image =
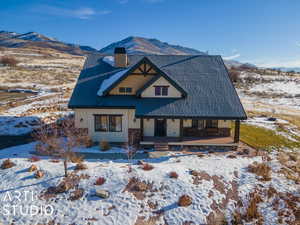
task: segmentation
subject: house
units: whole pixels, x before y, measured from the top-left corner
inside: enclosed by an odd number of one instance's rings
[[[68,106],[75,111],[75,127],[87,129],[90,136],[94,141],[105,140],[111,142],[128,142],[132,144],[154,144],[158,142],[167,142],[174,145],[232,144],[239,142],[239,134],[240,120],[246,119],[246,114],[229,76],[221,56],[201,55],[126,55],[126,48],[116,48],[113,56],[104,56],[100,54],[92,54],[88,56],[75,87]],[[231,125],[234,120],[235,126],[235,131],[231,133]]]

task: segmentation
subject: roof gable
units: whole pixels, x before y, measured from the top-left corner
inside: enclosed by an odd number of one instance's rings
[[[131,68],[124,70],[122,70],[126,72],[121,73],[123,72],[121,71],[114,75],[117,79],[111,79],[111,83],[104,88],[106,89],[102,91],[102,95],[106,95],[115,87],[119,84],[131,74],[135,74],[134,72],[139,69],[141,73],[138,74],[145,75],[149,74],[153,75],[159,74],[153,78],[162,76],[172,84],[177,90],[181,92],[184,97],[187,94],[185,90],[177,83],[173,80],[164,72],[160,69],[150,60],[146,57],[143,57],[143,58],[131,67]],[[146,65],[151,65],[148,69]],[[158,73],[154,73],[150,71],[155,71]],[[121,75],[117,77],[117,74]],[[139,68],[143,67],[143,69]]]

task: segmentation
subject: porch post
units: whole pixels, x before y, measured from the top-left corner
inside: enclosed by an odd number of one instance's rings
[[[143,118],[140,118],[140,128],[141,132],[140,130],[141,136],[141,141],[143,141],[144,132],[142,131],[144,131],[144,127]]]
[[[182,142],[183,138],[183,119],[180,119],[180,139]]]
[[[234,143],[238,143],[240,138],[240,120],[236,120],[235,122],[235,126],[234,139]]]

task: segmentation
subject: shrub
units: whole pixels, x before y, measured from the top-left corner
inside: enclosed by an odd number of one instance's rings
[[[260,215],[258,211],[258,204],[263,201],[262,200],[258,193],[251,193],[250,196],[251,198],[247,210],[246,208],[246,212],[245,216],[247,221],[250,221],[254,219],[260,218]]]
[[[173,171],[169,173],[169,177],[172,178],[178,179],[176,178],[178,178],[178,174],[174,171]]]
[[[29,161],[32,162],[36,162],[42,160],[40,158],[36,156],[33,156],[29,158]]]
[[[240,72],[234,68],[231,68],[229,71],[229,75],[231,80],[233,81],[231,82],[237,82],[238,81],[240,76]]]
[[[271,179],[271,168],[265,163],[260,163],[254,162],[254,163],[248,166],[248,171],[262,177],[261,181],[270,181]]]
[[[9,56],[4,56],[0,58],[0,64],[2,64],[6,66],[15,67],[18,63],[18,62],[15,57]]]
[[[101,151],[107,151],[111,149],[111,147],[109,143],[110,142],[108,142],[104,140],[102,140],[101,142],[100,140],[99,146]]]
[[[178,201],[178,205],[184,207],[186,207],[192,204],[192,198],[190,196],[186,195],[182,195],[179,199]]]
[[[77,165],[76,163],[75,170],[83,170],[87,169],[87,165],[86,165],[82,163],[78,163]]]
[[[147,191],[149,187],[146,183],[141,181],[137,181],[135,185],[134,184],[134,189],[137,191],[143,191],[141,192],[146,191]]]
[[[5,162],[4,160],[1,166],[1,169],[6,169],[14,167],[16,164],[11,161],[10,159],[6,159]]]
[[[81,155],[77,154],[74,152],[70,152],[68,156],[70,161],[73,163],[82,163],[84,161],[84,157]]]
[[[106,179],[104,177],[100,177],[96,180],[95,185],[103,185],[105,183]]]
[[[146,171],[149,171],[153,169],[154,167],[150,164],[146,163],[142,165],[141,168]]]

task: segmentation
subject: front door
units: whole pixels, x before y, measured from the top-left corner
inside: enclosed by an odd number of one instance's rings
[[[155,131],[154,136],[162,137],[166,136],[166,119],[155,119]]]

